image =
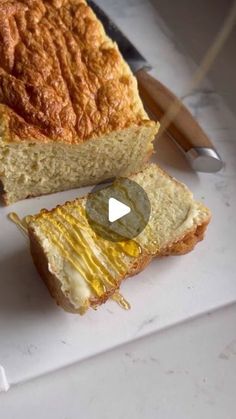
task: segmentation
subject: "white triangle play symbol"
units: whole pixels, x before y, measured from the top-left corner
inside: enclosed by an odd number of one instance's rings
[[[109,222],[113,222],[123,217],[131,212],[131,211],[130,207],[118,200],[114,198],[109,198],[108,216]]]

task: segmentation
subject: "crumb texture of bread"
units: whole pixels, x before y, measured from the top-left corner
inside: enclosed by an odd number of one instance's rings
[[[151,212],[150,219],[145,229],[133,240],[122,243],[109,242],[95,234],[89,226],[84,210],[86,202],[86,197],[65,204],[50,211],[44,211],[30,218],[29,227],[32,254],[35,264],[49,289],[59,305],[68,311],[77,312],[85,311],[89,306],[95,307],[105,302],[120,286],[122,280],[139,272],[155,257],[184,254],[192,250],[198,241],[202,240],[207,226],[210,220],[211,214],[207,208],[194,200],[192,195],[185,185],[172,178],[157,166],[149,163],[144,170],[129,177],[145,189],[151,204]]]
[[[91,177],[95,183],[105,177],[108,172],[114,176],[125,167],[130,174],[133,169],[140,169],[143,162],[152,151],[152,143],[159,125],[149,120],[139,97],[136,80],[121,55],[116,44],[107,37],[101,24],[84,0],[79,0],[5,0],[0,2],[0,178],[4,186],[6,203],[11,203],[20,199],[91,183]],[[98,152],[100,159],[97,174],[92,173],[91,165],[97,158]],[[69,162],[72,154],[78,162],[78,171]],[[64,154],[65,158],[64,169],[60,169]],[[123,161],[125,154],[129,154],[127,160]],[[138,161],[135,167],[135,161],[138,157]],[[100,156],[104,153],[103,161]],[[105,161],[106,167],[102,170]]]
[[[179,241],[186,236],[188,232],[192,233],[197,227],[209,219],[210,215],[208,208],[193,199],[193,195],[185,185],[170,176],[155,164],[148,164],[144,170],[130,177],[141,186],[147,194],[151,205],[151,213],[149,221],[146,227],[135,240],[150,254],[156,255],[159,250],[162,255],[164,249],[173,245],[177,241]]]
[[[60,143],[38,144],[22,143],[2,144],[0,138],[0,179],[3,185],[5,201],[8,205],[22,199],[70,189],[83,186],[92,185],[107,179],[121,175],[125,176],[135,172],[143,167],[145,160],[152,151],[152,147],[151,142],[153,138],[153,131],[148,127],[143,126],[112,133],[96,140],[89,140],[79,145],[64,145]]]

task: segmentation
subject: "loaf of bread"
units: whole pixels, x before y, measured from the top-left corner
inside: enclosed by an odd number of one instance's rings
[[[84,0],[1,0],[0,5],[0,181],[2,185],[4,202],[9,204],[27,197],[40,195],[96,183],[120,174],[126,175],[140,170],[153,149],[152,143],[159,125],[149,120],[138,94],[136,79],[123,59],[116,44],[107,37],[101,24]]]
[[[201,203],[194,201],[191,193],[186,186],[172,178],[157,166],[149,163],[141,172],[129,177],[144,189],[152,206],[149,221],[145,228],[138,236],[131,240],[120,242],[112,242],[97,236],[88,223],[85,211],[86,197],[69,202],[50,211],[45,210],[29,219],[28,228],[31,245],[31,251],[34,262],[41,276],[58,305],[70,312],[83,313],[88,307],[97,307],[119,290],[122,280],[139,272],[150,262],[153,257],[168,255],[178,255],[186,253],[193,249],[196,243],[203,238],[204,232],[210,219],[210,211]]]

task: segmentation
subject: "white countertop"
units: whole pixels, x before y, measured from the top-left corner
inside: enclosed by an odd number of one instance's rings
[[[134,342],[72,366],[27,383],[13,387],[8,393],[0,395],[0,418],[5,419],[76,419],[80,418],[91,419],[190,419],[235,419],[236,359],[236,304],[202,317],[151,336]]]
[[[185,417],[222,418],[233,419],[235,414],[233,399],[235,395],[236,359],[236,304],[226,308],[142,339],[33,381],[12,387],[9,393],[0,395],[0,417],[7,418],[27,419],[33,415],[36,419],[43,417],[52,419],[85,417],[90,418],[117,418],[126,416],[130,418],[147,418],[176,419]],[[158,16],[157,11],[147,0],[118,0],[114,4],[107,0],[99,0],[99,4],[104,6],[124,31],[150,61],[154,68],[153,73],[181,97],[185,95],[185,89],[195,70],[195,66],[191,59],[185,56],[175,39]],[[235,121],[221,99],[213,90],[209,83],[204,83],[195,93],[183,99],[195,116],[213,138],[224,156],[224,146],[231,150],[227,163],[227,179],[222,172],[216,175],[214,187],[221,197],[226,212],[221,217],[227,217],[227,208],[232,219],[232,229],[236,229],[232,211],[236,206],[235,196],[232,180],[236,177],[235,164]],[[232,277],[235,266],[231,263],[234,259],[235,245],[230,246],[215,235],[215,240],[219,240],[216,253],[211,255],[211,263],[218,263],[225,266],[225,284],[228,302],[236,300],[236,287]],[[176,153],[174,144],[169,144],[168,156],[159,143],[159,161],[181,180],[186,181],[186,174],[183,168],[181,155],[174,168],[167,158]],[[154,331],[152,318],[143,320],[147,333]],[[193,173],[188,179],[191,185],[198,185],[198,178]],[[204,299],[199,281],[199,289],[193,296]],[[203,274],[212,281],[210,269]],[[205,199],[198,190],[198,199]],[[210,234],[214,234],[213,227]]]

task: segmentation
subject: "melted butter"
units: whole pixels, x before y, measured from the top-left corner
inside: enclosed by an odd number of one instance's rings
[[[117,290],[111,297],[111,299],[118,303],[119,306],[126,310],[129,310],[131,307],[128,301],[126,300],[125,299]]]
[[[89,299],[91,296],[91,291],[89,286],[77,270],[73,267],[69,261],[64,262],[64,270],[67,278],[70,279],[62,284],[62,291],[67,295],[69,294],[71,300],[75,306],[80,308],[80,312],[82,310],[86,311],[86,308],[89,308]]]
[[[73,207],[68,203],[51,211],[43,210],[32,219],[36,221],[41,229],[49,240],[57,247],[65,259],[71,263],[74,269],[76,269],[91,288],[94,294],[100,297],[108,290],[118,286],[117,278],[125,274],[127,267],[127,263],[124,259],[125,255],[132,257],[138,257],[141,252],[140,246],[133,240],[119,242],[109,242],[98,236],[94,232],[88,224],[84,208],[78,203],[73,202]],[[121,306],[127,309],[129,304],[118,294],[114,298]],[[69,210],[73,208],[73,215]]]

